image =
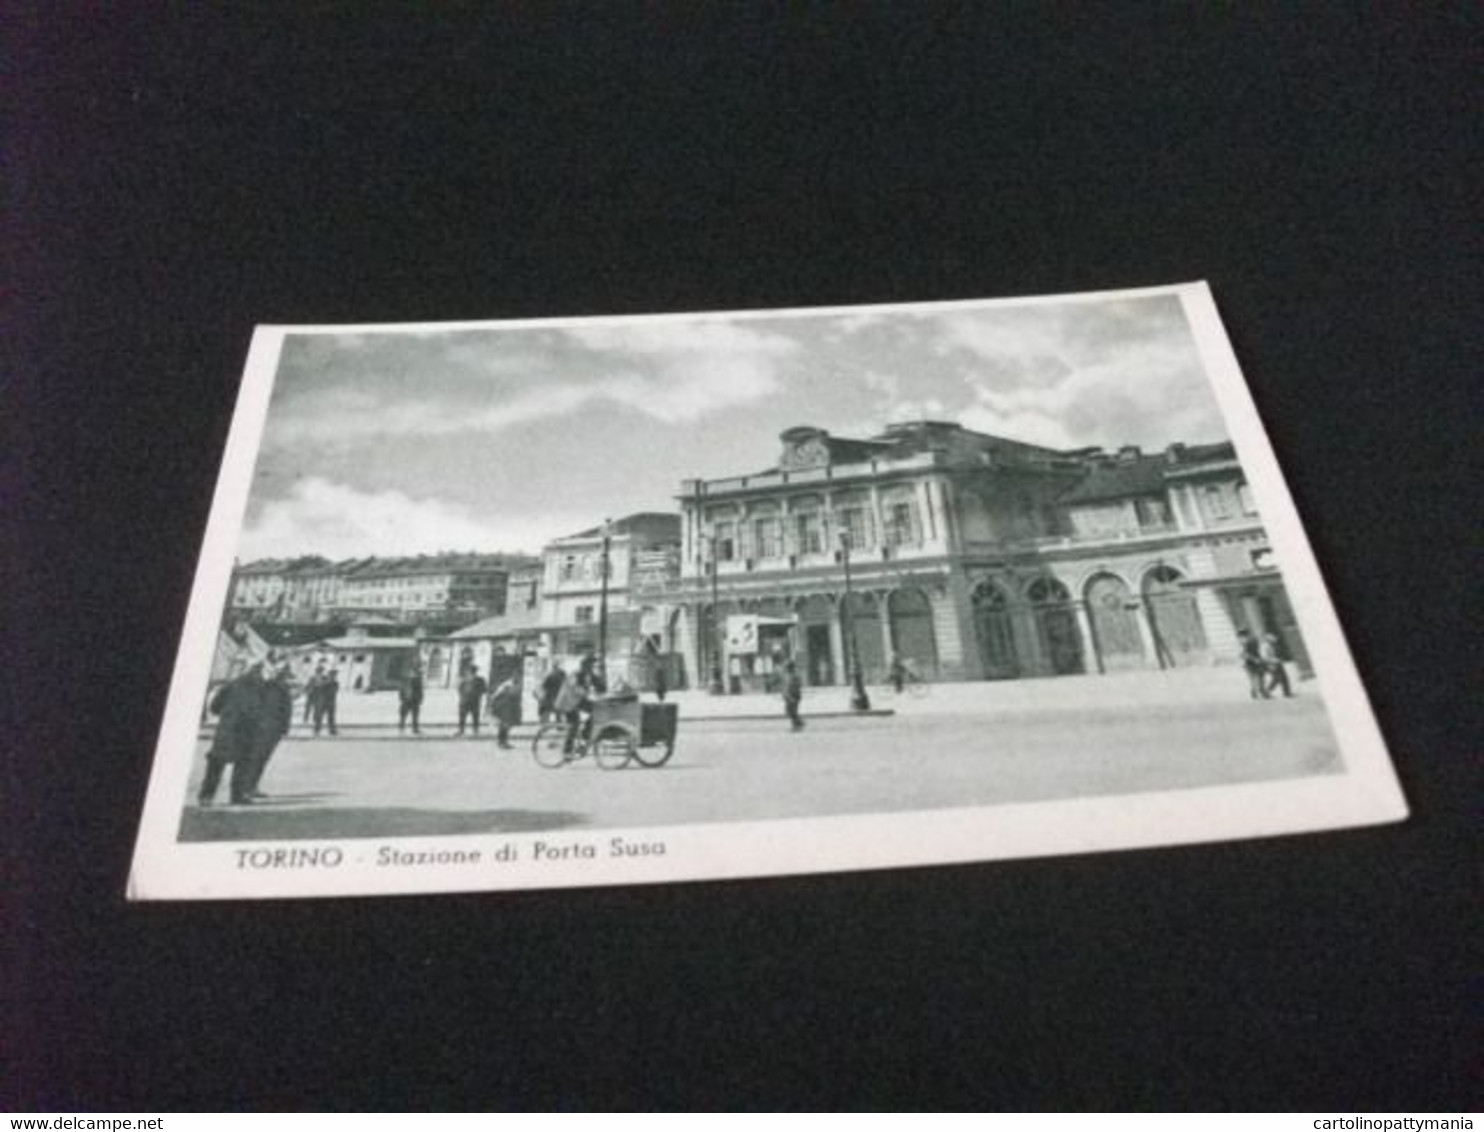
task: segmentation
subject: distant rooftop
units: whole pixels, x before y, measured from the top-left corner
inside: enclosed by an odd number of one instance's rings
[[[609,533],[614,536],[625,535],[635,535],[658,542],[680,541],[680,518],[677,513],[646,511],[634,513],[607,523]],[[564,536],[554,541],[559,542],[596,539],[604,534],[604,527],[600,525],[576,533]]]

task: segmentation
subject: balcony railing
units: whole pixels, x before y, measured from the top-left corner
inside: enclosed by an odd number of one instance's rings
[[[818,484],[900,471],[932,468],[940,462],[939,453],[925,452],[902,458],[872,460],[849,464],[829,465],[813,468],[777,470],[744,476],[701,481],[685,480],[685,492],[687,496],[701,495],[712,496],[734,492],[768,489],[788,486]]]

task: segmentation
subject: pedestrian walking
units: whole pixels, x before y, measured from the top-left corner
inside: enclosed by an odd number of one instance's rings
[[[509,740],[511,728],[520,721],[521,707],[521,682],[518,671],[498,685],[490,695],[489,706],[489,715],[497,724],[497,746],[501,749],[511,749],[512,745]]]
[[[542,680],[540,686],[538,704],[539,721],[544,724],[556,718],[556,701],[566,679],[566,674],[558,661]]]
[[[1259,646],[1259,654],[1263,665],[1264,681],[1264,688],[1269,698],[1274,689],[1279,689],[1285,698],[1291,698],[1293,693],[1285,665],[1286,651],[1280,639],[1272,632],[1263,633]]]
[[[420,666],[414,663],[399,686],[399,716],[398,727],[399,733],[403,733],[409,724],[414,735],[420,735],[420,711],[424,696],[424,680]]]
[[[305,683],[302,716],[302,722],[306,724],[310,723],[313,717],[313,712],[317,697],[317,691],[325,669],[324,664],[320,663]]]
[[[324,726],[330,735],[338,735],[336,720],[336,712],[339,688],[338,673],[332,669],[319,675],[319,687],[316,692],[313,716],[313,732],[317,737]]]
[[[782,695],[785,713],[790,723],[791,730],[795,732],[802,730],[805,725],[800,713],[800,707],[802,696],[802,681],[794,661],[791,659],[785,662]]]
[[[479,673],[477,665],[470,664],[460,678],[458,686],[458,728],[456,734],[463,735],[466,729],[466,724],[472,727],[472,733],[477,736],[479,732],[481,706],[488,690],[487,681]]]
[[[902,693],[908,674],[907,667],[900,655],[893,652],[890,658],[888,673],[890,683],[894,691],[898,696]]]
[[[1249,699],[1267,699],[1271,698],[1266,685],[1266,674],[1259,641],[1249,629],[1239,629],[1237,634],[1240,650],[1241,663],[1248,680]]]

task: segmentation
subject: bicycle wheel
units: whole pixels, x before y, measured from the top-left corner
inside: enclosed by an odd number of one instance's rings
[[[555,769],[564,765],[573,757],[566,752],[568,725],[564,723],[549,723],[540,727],[533,741],[533,755],[538,765],[548,769]]]
[[[675,739],[672,734],[663,744],[655,744],[648,747],[636,746],[633,752],[633,757],[638,763],[647,768],[656,768],[664,765],[674,755]]]
[[[635,751],[634,739],[627,729],[617,725],[611,725],[604,728],[596,737],[593,743],[594,757],[600,768],[607,770],[620,769],[628,763]]]

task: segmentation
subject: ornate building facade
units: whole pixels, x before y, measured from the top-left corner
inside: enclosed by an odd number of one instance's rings
[[[925,679],[1002,679],[1235,662],[1239,626],[1277,633],[1302,668],[1308,661],[1259,517],[1230,444],[1172,447],[1161,453],[1056,450],[977,433],[947,422],[896,424],[870,440],[840,439],[811,426],[787,430],[777,466],[759,474],[682,484],[680,579],[670,590],[675,643],[695,684],[715,673],[731,691],[771,687],[781,659],[792,656],[809,685],[843,684],[853,648],[867,682],[882,682],[892,654],[908,659]]]

